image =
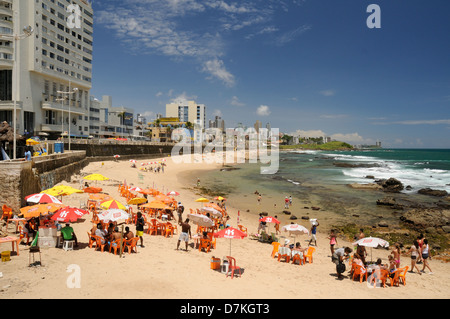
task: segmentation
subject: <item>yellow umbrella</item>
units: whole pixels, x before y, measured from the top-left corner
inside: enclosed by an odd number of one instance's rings
[[[26,145],[28,145],[28,146],[40,144],[40,142],[30,138],[31,139],[27,139],[26,141]]]
[[[205,198],[199,198],[194,201],[196,202],[200,202],[204,203],[205,202],[209,202],[209,200]]]
[[[136,205],[144,203],[148,200],[147,199],[139,197],[136,197],[129,200],[127,204],[130,205]]]
[[[101,203],[100,206],[106,209],[112,209],[114,208],[119,209],[126,210],[126,207],[122,204],[119,202],[115,200],[109,200]]]
[[[67,185],[58,185],[60,186],[55,186],[52,188],[43,191],[40,193],[44,193],[54,196],[70,195],[76,193],[83,193],[83,191],[72,187]]]
[[[101,174],[93,174],[89,175],[83,178],[86,180],[90,180],[101,181],[108,180],[110,179],[106,177]]]

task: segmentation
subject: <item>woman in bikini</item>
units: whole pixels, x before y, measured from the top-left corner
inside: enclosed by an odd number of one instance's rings
[[[419,244],[417,240],[416,239],[408,252],[409,253],[411,253],[411,270],[408,272],[413,273],[414,273],[414,268],[416,268],[418,273],[421,275],[421,273],[416,263],[419,256],[420,251],[419,250]]]
[[[400,256],[401,250],[400,252],[400,247],[397,243],[391,253],[391,255],[393,255],[396,265],[397,268],[400,268]]]

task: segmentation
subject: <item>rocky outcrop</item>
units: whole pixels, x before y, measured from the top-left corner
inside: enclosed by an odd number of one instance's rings
[[[359,164],[352,163],[338,162],[334,162],[333,165],[337,167],[352,168],[367,168],[376,167],[380,167],[380,165],[376,163],[357,163]]]
[[[386,180],[380,180],[376,181],[378,185],[379,184],[382,187],[383,191],[388,192],[397,193],[401,192],[404,188],[403,184],[398,180],[394,178],[390,178]]]
[[[400,218],[401,221],[408,224],[412,228],[416,230],[421,231],[429,229],[441,229],[446,232],[448,232],[450,224],[450,210],[428,209],[411,209],[404,212]]]
[[[436,190],[429,188],[423,188],[418,191],[418,193],[425,195],[427,195],[439,197],[444,197],[448,195],[448,192],[444,190]]]
[[[348,186],[354,189],[358,189],[375,190],[382,190],[383,188],[382,186],[376,183],[368,183],[364,184],[356,183],[352,183],[354,184],[349,184]]]

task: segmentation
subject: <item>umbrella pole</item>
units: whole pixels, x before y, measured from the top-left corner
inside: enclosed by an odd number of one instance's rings
[[[124,226],[122,223],[121,232],[120,248],[120,257],[118,258],[122,258],[123,248],[123,238],[124,230]]]

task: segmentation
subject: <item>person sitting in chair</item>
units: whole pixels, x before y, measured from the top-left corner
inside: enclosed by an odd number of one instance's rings
[[[75,234],[73,229],[68,222],[67,224],[66,222],[66,226],[62,228],[61,229],[61,234],[63,238],[64,241],[69,241],[73,240],[75,243],[75,247],[78,247],[78,244],[76,234]]]

